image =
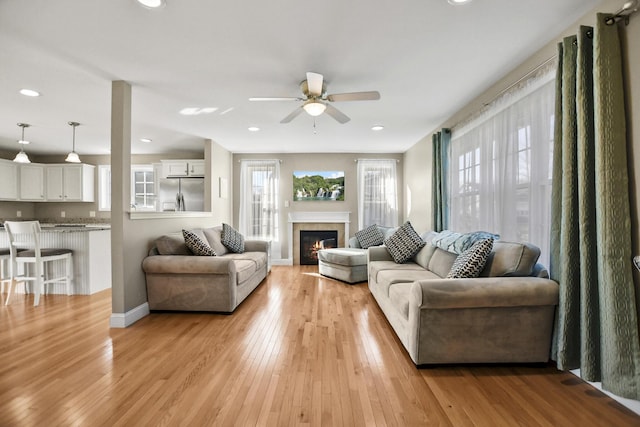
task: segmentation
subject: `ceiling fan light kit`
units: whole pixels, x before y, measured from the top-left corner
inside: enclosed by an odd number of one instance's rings
[[[330,104],[334,102],[351,101],[380,100],[380,93],[376,91],[360,92],[355,92],[336,94],[326,94],[326,84],[322,74],[307,71],[306,76],[307,78],[300,83],[300,89],[305,97],[253,97],[248,99],[251,101],[304,101],[302,108],[297,108],[282,120],[280,123],[289,123],[292,119],[296,117],[304,110],[311,116],[316,117],[326,113],[337,121],[342,124],[348,122],[350,118]]]
[[[309,99],[311,100],[306,101],[303,105],[304,110],[311,116],[316,117],[322,114],[327,109],[325,104],[314,99]]]
[[[30,143],[24,139],[24,130],[26,127],[30,127],[30,125],[25,123],[17,123],[18,126],[22,128],[21,134],[21,138],[18,142],[20,145],[20,151],[13,160],[14,162],[21,163],[31,163],[29,158],[24,150],[24,146]]]

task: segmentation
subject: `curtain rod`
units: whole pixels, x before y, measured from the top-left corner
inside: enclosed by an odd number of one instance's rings
[[[483,107],[486,107],[501,96],[508,92],[508,91],[516,86],[541,69],[551,62],[557,59],[557,55],[553,55],[553,56],[547,59],[529,71],[516,81],[495,95],[492,99],[487,102],[483,103]]]
[[[353,162],[364,161],[368,161],[373,160],[371,161],[384,160],[395,160],[398,164],[400,161],[400,159],[392,159],[376,158],[372,158],[368,159],[364,158],[358,158],[353,160],[355,161]]]
[[[608,25],[612,25],[621,20],[624,20],[626,26],[628,25],[630,16],[638,11],[639,5],[640,4],[639,0],[632,0],[623,4],[623,6],[614,14],[606,19],[605,22]]]

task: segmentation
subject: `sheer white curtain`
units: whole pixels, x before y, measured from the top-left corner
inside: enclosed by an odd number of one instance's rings
[[[373,159],[371,160],[358,160],[357,174],[358,196],[358,228],[362,229],[373,224],[377,224],[383,226],[394,227],[398,225],[396,159]]]
[[[551,183],[551,168],[554,132],[554,65],[549,67],[502,96],[469,122],[453,129],[450,147],[450,229],[461,232],[484,230],[500,234],[502,240],[530,242],[540,247],[542,251],[540,262],[549,267],[549,246]]]
[[[266,239],[271,241],[271,250],[273,258],[280,258],[279,214],[278,209],[278,193],[280,174],[280,160],[241,160],[240,185],[239,222],[239,231],[250,239]]]

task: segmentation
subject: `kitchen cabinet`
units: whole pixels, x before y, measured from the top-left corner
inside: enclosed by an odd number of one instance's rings
[[[162,174],[163,178],[180,177],[204,177],[205,173],[205,164],[204,160],[161,160],[162,168]]]
[[[18,197],[18,164],[10,160],[0,159],[0,184],[0,200],[16,200]]]
[[[46,165],[46,201],[83,202],[94,202],[94,176],[95,166],[83,164],[58,164],[54,165]]]
[[[20,166],[20,184],[19,199],[25,201],[45,201],[45,187],[44,183],[45,171],[45,166],[40,164],[24,164]]]

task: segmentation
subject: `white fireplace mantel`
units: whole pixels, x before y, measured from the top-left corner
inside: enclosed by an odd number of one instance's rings
[[[297,223],[315,223],[319,224],[324,223],[339,223],[344,224],[344,228],[345,242],[349,237],[350,212],[317,212],[299,211],[297,212],[290,212],[288,215],[288,261],[293,264],[293,225]]]

